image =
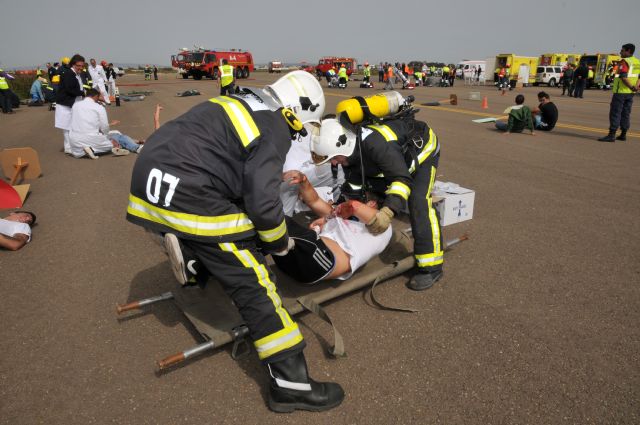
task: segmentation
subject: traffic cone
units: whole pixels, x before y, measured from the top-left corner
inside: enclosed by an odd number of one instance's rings
[[[482,105],[482,109],[488,109],[488,101],[487,96],[484,96],[483,98]]]

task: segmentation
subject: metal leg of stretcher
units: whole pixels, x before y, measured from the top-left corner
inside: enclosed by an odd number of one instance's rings
[[[116,307],[117,315],[127,311],[131,310],[138,309],[143,306],[153,304],[161,301],[173,299],[174,297],[173,292],[166,292],[154,297],[147,298],[122,305],[117,305]]]
[[[158,361],[157,362],[158,370],[163,370],[173,366],[189,358],[193,357],[210,350],[214,349],[215,345],[214,341],[208,341],[191,348]],[[234,344],[232,351],[232,358],[236,359],[249,353],[250,350],[249,345],[245,338],[249,333],[249,329],[244,325],[232,330],[231,334]]]

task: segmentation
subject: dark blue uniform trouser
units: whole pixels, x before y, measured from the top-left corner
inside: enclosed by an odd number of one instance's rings
[[[575,82],[574,97],[578,98],[582,98],[586,83],[586,79],[576,79]]]
[[[611,100],[609,117],[610,123],[610,130],[615,132],[619,128],[626,131],[630,128],[630,115],[635,93],[614,93]]]
[[[10,89],[5,89],[7,90],[0,90],[0,107],[2,110],[2,112],[7,113],[12,111],[12,93]]]

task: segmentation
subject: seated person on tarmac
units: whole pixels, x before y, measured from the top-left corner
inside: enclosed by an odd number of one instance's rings
[[[378,235],[371,234],[367,225],[375,219],[378,209],[374,200],[366,204],[356,201],[347,201],[334,207],[320,197],[305,175],[296,169],[283,173],[283,180],[289,184],[298,186],[300,198],[319,218],[311,223],[308,229],[290,217],[285,217],[290,237],[295,241],[295,246],[284,255],[273,254],[272,258],[280,270],[300,283],[312,284],[329,279],[347,280],[361,267],[385,249],[389,243],[392,235],[391,226]],[[208,277],[206,270],[200,266],[197,259],[179,243],[178,239],[172,234],[165,234],[165,243],[176,279],[182,284],[205,284]]]
[[[0,219],[0,248],[13,251],[19,250],[31,240],[31,228],[36,222],[36,217],[34,213],[27,211],[16,211],[11,213],[3,219]]]
[[[42,106],[45,101],[45,96],[43,90],[43,83],[47,83],[47,80],[42,77],[38,76],[34,81],[31,86],[30,90],[30,94],[31,98],[29,102],[29,106]]]
[[[538,93],[538,99],[540,103],[538,107],[532,111],[533,116],[535,123],[535,128],[544,131],[551,131],[555,126],[558,119],[558,110],[555,104],[550,101],[550,97],[546,92],[542,91]]]
[[[70,135],[71,154],[78,159],[86,155],[93,159],[98,159],[97,154],[111,152],[117,156],[127,155],[131,152],[140,152],[144,142],[137,141],[117,131],[110,131],[108,119],[105,107],[100,104],[102,97],[98,89],[87,89],[86,96],[83,100],[73,103]],[[113,121],[110,125],[117,125],[119,121]]]
[[[520,94],[515,97],[516,105],[512,106],[509,115],[508,122],[506,122],[499,120],[495,122],[496,129],[506,132],[503,134],[516,133],[521,133],[525,128],[529,129],[532,136],[534,133],[534,126],[531,111],[524,103],[525,97]]]

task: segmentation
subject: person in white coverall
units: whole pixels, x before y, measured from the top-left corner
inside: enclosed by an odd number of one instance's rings
[[[104,99],[105,104],[110,104],[109,96],[106,90],[105,83],[107,79],[104,69],[101,65],[96,65],[96,60],[92,58],[90,61],[90,66],[88,67],[88,71],[91,77],[92,81],[92,87],[98,89]]]
[[[72,110],[71,128],[69,135],[72,155],[77,158],[82,157],[86,155],[93,159],[97,159],[96,154],[105,153],[110,151],[117,156],[126,155],[130,152],[139,152],[143,145],[127,136],[118,132],[110,131],[106,110],[98,101],[102,100],[102,96],[95,88],[87,90],[85,99],[74,103]],[[114,121],[110,125],[116,125],[119,121]]]
[[[328,163],[318,166],[314,164],[311,158],[310,142],[311,138],[319,134],[319,126],[314,123],[308,123],[304,125],[307,130],[308,135],[292,141],[291,148],[287,154],[283,168],[283,172],[297,170],[305,174],[309,182],[316,190],[321,198],[328,202],[333,202],[339,194],[337,190],[344,182],[344,173],[340,167],[335,178],[331,166],[332,165]],[[285,215],[290,216],[301,211],[310,210],[298,196],[298,188],[285,181],[281,186],[280,195]]]

